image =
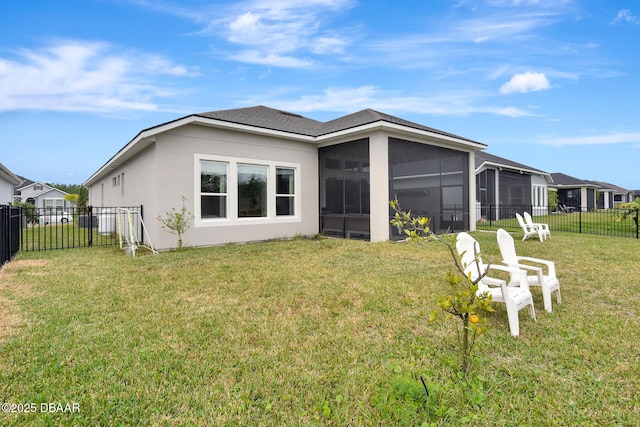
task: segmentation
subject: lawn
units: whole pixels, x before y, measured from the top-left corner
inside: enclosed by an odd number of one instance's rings
[[[490,332],[481,337],[467,377],[459,374],[451,323],[426,321],[437,296],[444,292],[442,275],[452,267],[446,247],[434,242],[425,246],[326,239],[302,239],[186,250],[131,258],[114,248],[89,248],[20,254],[0,272],[0,395],[3,402],[31,405],[35,413],[0,413],[0,425],[337,425],[471,425],[475,426],[552,425],[637,425],[640,408],[640,284],[637,275],[640,244],[638,240],[556,232],[548,242],[516,240],[518,253],[555,260],[562,289],[563,305],[554,304],[554,313],[544,313],[540,291],[534,288],[537,322],[520,312],[520,338],[510,337],[505,308],[497,305],[489,320]],[[499,253],[493,232],[476,232],[485,260]],[[430,393],[427,400],[420,378],[424,379]]]
[[[608,210],[596,210],[588,212],[556,213],[534,217],[534,222],[536,222],[548,224],[552,232],[568,232],[590,234],[596,234],[613,236],[638,237],[638,235],[635,223],[632,218],[620,219],[620,215],[628,211],[624,209],[610,209]],[[514,215],[509,215],[509,217],[504,219],[489,221],[479,221],[477,225],[479,229],[490,229],[495,230],[500,227],[513,231],[521,229]]]

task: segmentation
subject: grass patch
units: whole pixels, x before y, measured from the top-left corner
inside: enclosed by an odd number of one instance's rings
[[[631,217],[620,221],[620,214],[627,210],[613,209],[608,210],[596,210],[588,212],[556,213],[534,217],[534,222],[548,224],[551,232],[566,232],[615,236],[637,237],[637,232],[635,223]],[[503,228],[511,230],[521,229],[515,216],[511,216],[499,220],[485,221],[487,220],[478,221],[477,226],[480,229],[487,229],[496,230],[499,228]]]
[[[0,272],[0,394],[5,403],[79,403],[80,413],[0,413],[1,425],[419,425],[423,423],[485,425],[635,425],[640,407],[637,391],[640,387],[640,285],[634,272],[638,262],[638,240],[556,233],[546,242],[516,242],[518,253],[556,260],[564,302],[550,314],[543,311],[540,291],[533,289],[538,322],[521,313],[521,338],[510,337],[505,309],[499,306],[489,320],[490,332],[482,337],[468,378],[457,376],[458,358],[449,323],[427,324],[427,317],[443,287],[442,275],[451,268],[447,248],[435,243],[419,248],[409,244],[375,243],[329,239],[284,241],[194,249],[132,258],[113,248],[87,248],[53,252],[22,253]],[[475,233],[486,259],[499,253],[494,233]],[[422,388],[421,375],[430,391],[428,400]]]

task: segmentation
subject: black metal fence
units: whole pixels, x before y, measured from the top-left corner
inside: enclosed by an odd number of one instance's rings
[[[638,221],[639,209],[594,209],[590,211],[552,209],[536,207],[529,205],[488,205],[477,208],[477,229],[495,229],[499,228],[512,229],[520,229],[520,225],[517,220],[515,214],[531,213],[534,222],[548,224],[551,231],[557,231],[581,233],[624,237],[639,238]]]
[[[19,251],[20,235],[20,212],[19,208],[12,207],[4,205],[0,205],[0,267],[10,260]]]
[[[130,207],[94,207],[90,206],[82,208],[20,208],[20,220],[19,246],[22,251],[37,251],[85,247],[119,245],[120,241],[119,231],[125,221],[134,228],[141,243],[143,239],[142,220],[143,211],[142,206]]]

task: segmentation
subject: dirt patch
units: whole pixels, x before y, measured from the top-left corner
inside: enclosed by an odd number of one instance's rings
[[[11,336],[15,329],[20,323],[20,318],[15,303],[2,295],[0,295],[0,342],[4,341],[7,337]]]
[[[14,300],[7,296],[9,294],[18,294],[22,296],[32,296],[34,292],[30,284],[22,280],[16,280],[15,275],[25,270],[37,274],[41,273],[41,269],[47,265],[49,261],[43,260],[15,260],[5,264],[0,271],[0,343],[13,334],[22,321],[19,308]]]

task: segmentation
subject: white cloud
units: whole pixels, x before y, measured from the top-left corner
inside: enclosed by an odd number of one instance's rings
[[[610,25],[612,25],[621,22],[625,22],[633,24],[640,25],[640,18],[637,17],[639,16],[632,15],[630,10],[626,9],[624,9],[619,11],[616,17],[611,21]]]
[[[241,62],[278,67],[297,68],[306,68],[313,65],[313,61],[298,59],[292,56],[282,55],[275,53],[264,52],[257,50],[246,50],[230,55],[231,59]]]
[[[478,113],[499,115],[513,117],[531,116],[531,113],[515,107],[501,107],[481,104],[486,94],[482,92],[475,92],[471,90],[450,91],[443,93],[416,94],[409,96],[390,90],[385,90],[373,85],[355,87],[333,87],[325,89],[321,92],[302,96],[297,99],[284,99],[289,92],[282,89],[275,89],[272,94],[266,93],[242,101],[242,105],[251,105],[262,103],[286,110],[304,113],[319,111],[331,111],[345,113],[351,113],[363,109],[370,108],[392,114],[413,113],[437,115],[454,115],[461,116]]]
[[[105,43],[73,41],[60,41],[40,50],[22,50],[17,52],[14,59],[0,58],[0,111],[19,110],[85,111],[94,112],[109,112],[127,110],[158,110],[154,98],[168,95],[169,91],[161,87],[155,79],[163,75],[176,76],[189,76],[198,74],[197,70],[173,63],[167,59],[154,55],[135,53],[114,53],[112,47]]]
[[[559,146],[576,145],[606,145],[628,143],[640,143],[640,133],[614,133],[610,134],[570,137],[560,137],[544,139],[540,139],[540,143],[547,145]]]
[[[508,94],[516,92],[524,93],[534,91],[546,90],[550,88],[550,84],[545,74],[532,72],[526,72],[524,73],[514,75],[511,79],[500,87],[499,91],[503,94]]]
[[[307,57],[311,54],[320,55],[341,53],[351,42],[352,37],[340,33],[350,33],[348,29],[328,29],[327,21],[331,16],[354,6],[355,0],[254,0],[228,4],[214,8],[201,8],[197,11],[189,11],[182,6],[171,7],[166,5],[162,7],[148,3],[144,5],[153,9],[185,17],[206,26],[200,33],[218,36],[235,46],[232,50],[219,46],[215,47],[219,51],[227,51],[228,58],[241,62],[289,68],[307,67],[313,62]],[[308,59],[300,59],[303,55]]]

